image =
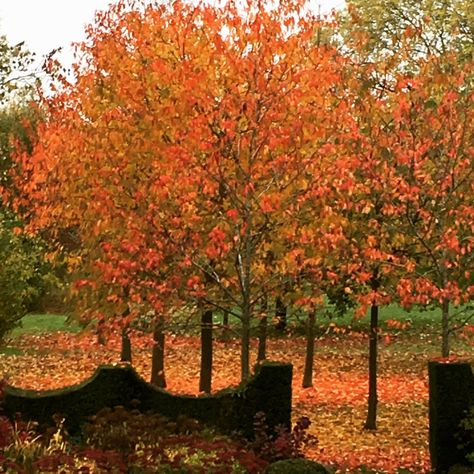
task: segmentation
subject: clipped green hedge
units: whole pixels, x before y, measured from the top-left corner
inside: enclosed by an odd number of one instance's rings
[[[459,446],[459,436],[461,422],[474,402],[474,377],[470,363],[449,363],[430,361],[428,365],[429,377],[429,417],[430,421],[429,434],[429,443],[432,468],[435,474],[446,474],[452,466],[465,464],[467,451]]]
[[[264,412],[269,430],[273,431],[278,424],[291,429],[291,398],[292,364],[266,362],[258,367],[253,378],[235,389],[227,389],[214,395],[196,396],[173,395],[166,391],[155,387],[143,380],[131,366],[100,366],[91,378],[80,384],[58,390],[44,391],[23,390],[10,386],[6,386],[3,410],[8,417],[12,419],[20,413],[22,418],[36,421],[41,425],[52,423],[54,415],[59,415],[65,418],[65,426],[71,434],[79,432],[83,423],[90,417],[106,407],[123,406],[128,409],[138,406],[141,411],[159,413],[171,419],[175,419],[181,415],[196,419],[207,425],[213,426],[223,433],[239,432],[248,439],[252,438],[254,418],[257,412]]]

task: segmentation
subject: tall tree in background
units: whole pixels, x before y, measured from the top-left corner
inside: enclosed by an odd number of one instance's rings
[[[31,98],[32,87],[35,77],[34,73],[30,72],[33,61],[33,57],[31,53],[25,49],[23,42],[16,45],[10,45],[5,36],[0,35],[0,106],[3,107],[8,104],[16,102],[20,102],[26,98]]]
[[[342,34],[346,47],[358,49],[362,43],[366,55],[372,62],[393,61],[400,68],[413,71],[418,69],[419,61],[431,55],[441,55],[449,51],[456,50],[459,62],[468,62],[473,60],[474,48],[474,16],[471,2],[467,0],[378,0],[374,1],[364,0],[350,0],[346,10],[339,14]],[[402,59],[398,53],[402,49],[408,53]]]
[[[347,282],[346,292],[353,295],[360,307],[355,315],[364,316],[370,307],[369,352],[369,387],[367,419],[365,425],[366,429],[376,429],[379,319],[379,307],[387,304],[392,301],[399,275],[404,271],[404,258],[396,253],[394,244],[400,237],[397,226],[387,225],[394,220],[385,214],[391,207],[396,190],[396,184],[393,179],[392,164],[380,139],[385,136],[388,117],[386,109],[387,94],[385,90],[377,90],[375,83],[378,79],[377,72],[372,65],[356,65],[349,77],[346,89],[352,98],[352,106],[349,113],[352,119],[352,134],[344,140],[348,165],[347,171],[334,186],[334,205],[344,222],[342,226],[343,244],[338,246],[339,272]]]
[[[10,204],[17,191],[10,177],[10,173],[14,162],[12,155],[15,143],[28,153],[32,151],[32,141],[39,116],[28,102],[33,98],[30,70],[32,56],[24,49],[22,44],[10,46],[4,36],[0,36],[0,190],[3,200],[0,210],[0,256],[2,263],[0,274],[0,341],[35,304],[55,280],[51,265],[45,261],[46,246],[40,238],[27,236],[22,233],[23,221],[10,209]]]
[[[439,306],[442,314],[442,357],[448,357],[450,352],[449,335],[461,324],[474,316],[466,314],[459,320],[453,320],[452,308],[471,302],[474,296],[474,277],[472,270],[474,263],[474,230],[472,225],[474,213],[474,148],[473,67],[472,62],[463,64],[454,52],[438,57],[432,57],[421,65],[419,74],[414,77],[400,78],[391,104],[393,120],[387,138],[387,146],[395,161],[395,178],[398,184],[399,194],[394,200],[392,212],[398,216],[399,227],[405,238],[403,246],[411,259],[410,270],[401,280],[398,288],[403,302],[408,305],[414,303]]]

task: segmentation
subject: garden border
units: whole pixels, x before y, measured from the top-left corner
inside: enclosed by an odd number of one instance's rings
[[[72,434],[80,432],[81,425],[103,408],[121,406],[129,409],[138,408],[142,413],[150,412],[159,413],[173,420],[182,415],[199,420],[204,424],[212,426],[224,433],[238,432],[250,440],[253,435],[255,414],[259,412],[265,413],[267,426],[271,432],[279,425],[291,429],[292,365],[267,361],[257,366],[254,376],[247,382],[234,389],[226,389],[213,395],[192,396],[188,395],[175,395],[147,383],[130,365],[112,366],[99,366],[92,377],[79,384],[57,390],[40,391],[26,390],[7,385],[4,389],[3,411],[12,420],[19,416],[23,419],[36,421],[41,425],[49,425],[54,423],[55,416],[63,417],[66,429]]]

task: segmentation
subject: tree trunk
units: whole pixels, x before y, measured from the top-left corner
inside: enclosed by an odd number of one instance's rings
[[[97,341],[99,345],[105,346],[107,342],[107,338],[105,337],[103,324],[104,326],[104,321],[105,320],[101,319],[98,322],[96,332],[97,337]]]
[[[374,430],[376,429],[376,425],[377,405],[378,401],[377,394],[377,354],[378,332],[378,319],[379,307],[376,305],[371,305],[371,312],[370,331],[369,340],[369,384],[368,407],[367,417],[364,428]]]
[[[160,315],[155,318],[153,329],[152,363],[150,383],[161,388],[166,388],[166,382],[164,370],[165,343],[164,322],[164,317]]]
[[[287,309],[282,300],[280,297],[277,297],[275,303],[275,315],[276,321],[275,328],[280,331],[284,331],[286,329],[287,323]]]
[[[242,243],[241,248],[243,252],[239,252],[237,260],[240,281],[242,301],[241,312],[242,333],[241,336],[241,382],[247,382],[250,376],[250,328],[253,310],[252,301],[252,262],[255,256],[255,249],[253,239],[253,219],[252,208],[253,197],[250,184],[250,174],[245,174],[244,178],[249,191],[245,199],[244,225],[245,229],[241,241]],[[255,149],[256,143],[256,134],[254,130],[251,140],[250,149]]]
[[[230,338],[229,316],[229,314],[227,311],[224,311],[223,315],[222,324],[222,332],[221,339],[224,341],[228,341]]]
[[[267,324],[268,320],[267,307],[267,301],[265,300],[262,304],[261,312],[258,331],[258,347],[257,362],[260,362],[266,359],[266,353],[267,331]]]
[[[127,362],[132,364],[132,354],[131,343],[128,332],[129,328],[128,323],[122,328],[121,335],[121,353],[120,358],[121,362]],[[122,314],[122,317],[125,318],[131,313],[128,307]],[[128,297],[128,291],[127,294]]]
[[[311,311],[308,315],[306,333],[306,355],[305,360],[303,380],[302,387],[304,388],[313,387],[313,376],[314,358],[315,336],[314,332],[315,320],[315,312]]]
[[[211,393],[213,358],[213,313],[210,309],[202,312],[201,317],[201,363],[200,370],[199,391],[207,393]]]
[[[121,339],[121,353],[120,358],[121,362],[127,362],[131,364],[132,364],[132,354],[131,343],[128,332],[128,327],[124,327],[126,328],[122,328]]]
[[[449,307],[450,303],[448,299],[443,299],[442,305],[441,310],[442,308],[442,357],[448,358],[450,353],[449,334]]]
[[[242,328],[241,345],[241,382],[247,381],[250,376],[250,309],[244,305],[244,310],[242,316]]]

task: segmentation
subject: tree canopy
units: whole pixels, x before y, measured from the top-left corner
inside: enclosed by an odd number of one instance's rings
[[[70,263],[78,271],[75,289],[92,292],[91,308],[115,325],[128,324],[146,307],[164,316],[185,305],[204,305],[233,313],[242,323],[242,378],[248,377],[250,327],[263,300],[287,294],[289,302],[312,311],[321,304],[323,294],[336,286],[342,298],[350,296],[363,308],[397,300],[405,304],[457,304],[472,300],[471,256],[472,252],[472,63],[469,42],[470,12],[461,1],[457,12],[439,2],[423,2],[424,14],[413,13],[413,2],[390,2],[387,12],[376,5],[369,15],[368,2],[354,2],[341,25],[320,22],[299,0],[287,0],[277,8],[250,0],[242,5],[231,1],[220,8],[176,2],[168,6],[120,2],[95,18],[78,50],[73,82],[58,75],[53,94],[41,98],[45,114],[32,149],[16,154],[15,183],[22,189],[16,200],[17,209],[24,209],[31,229],[49,229],[60,243],[61,230],[73,229],[80,243]],[[333,30],[340,43],[315,41],[320,28]],[[413,24],[399,23],[406,16]]]

